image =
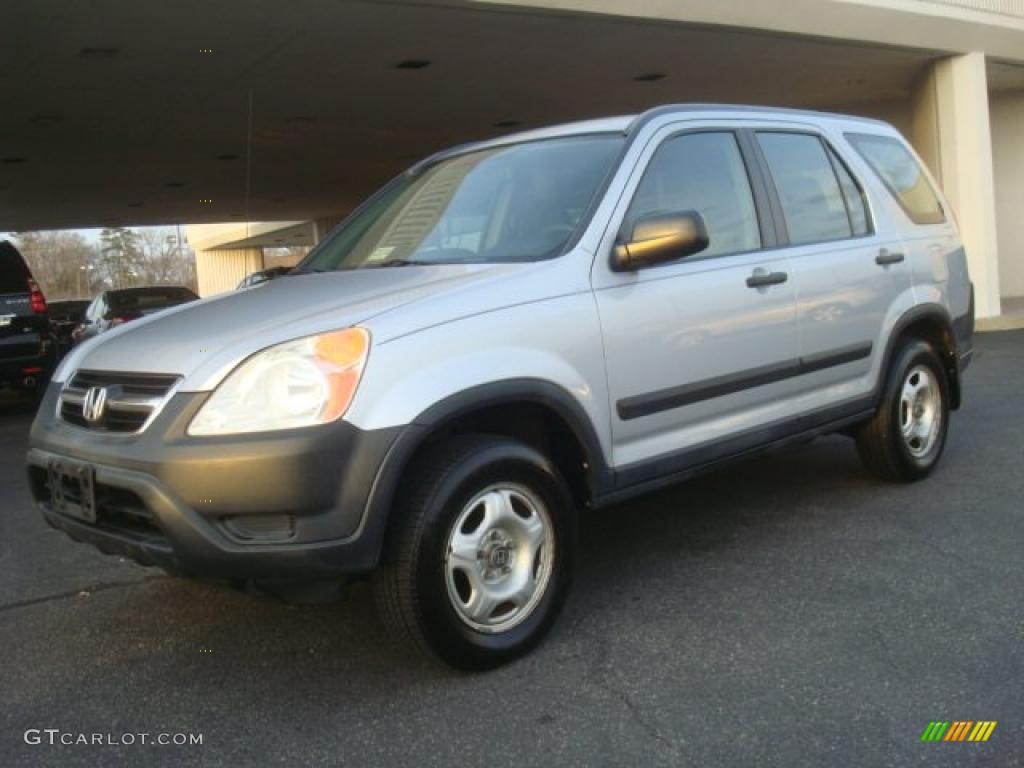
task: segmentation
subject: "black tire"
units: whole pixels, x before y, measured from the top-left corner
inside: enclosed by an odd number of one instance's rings
[[[380,615],[393,635],[461,670],[490,669],[529,652],[542,639],[554,623],[568,593],[573,572],[577,533],[577,511],[566,484],[554,464],[539,452],[521,442],[497,436],[461,435],[430,449],[414,467],[398,492],[383,563],[373,580]],[[449,536],[457,520],[477,494],[497,483],[514,483],[529,490],[545,507],[554,546],[546,588],[525,618],[504,632],[482,632],[468,625],[458,613],[450,597],[446,569]]]
[[[861,460],[870,473],[883,480],[894,482],[913,482],[928,476],[935,468],[943,452],[948,432],[950,395],[947,374],[935,350],[926,342],[916,339],[905,339],[896,347],[886,378],[879,409],[872,419],[860,425],[856,432],[856,444]],[[902,426],[905,410],[900,399],[903,387],[912,373],[921,366],[929,370],[937,383],[939,395],[937,433],[926,451],[917,454],[903,434]]]

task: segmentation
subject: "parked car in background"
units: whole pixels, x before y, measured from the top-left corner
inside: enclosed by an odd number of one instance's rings
[[[62,357],[74,344],[73,333],[84,321],[85,313],[91,302],[91,299],[69,299],[48,302],[49,310],[50,326],[57,348],[57,357]]]
[[[55,364],[55,353],[46,300],[20,252],[9,241],[0,241],[0,385],[12,385],[34,392],[41,391],[47,382]]]
[[[103,291],[93,300],[86,310],[83,322],[74,333],[75,343],[91,338],[119,325],[170,307],[193,301],[199,298],[192,290],[181,286],[154,286]]]
[[[28,459],[32,492],[48,523],[105,551],[195,577],[279,586],[286,581],[335,582],[372,572],[381,613],[395,634],[459,667],[492,667],[532,649],[553,624],[572,582],[579,516],[762,450],[835,432],[852,436],[867,470],[880,479],[907,483],[927,477],[939,463],[972,351],[973,295],[963,246],[950,209],[909,145],[892,126],[871,119],[764,108],[672,106],[635,117],[590,121],[459,147],[416,165],[353,214],[286,276],[262,288],[218,296],[75,349],[57,370],[32,429]],[[619,513],[623,529],[636,521]]]
[[[236,290],[260,284],[281,276],[289,272],[293,268],[289,267],[274,267],[252,273],[244,278],[238,285]]]

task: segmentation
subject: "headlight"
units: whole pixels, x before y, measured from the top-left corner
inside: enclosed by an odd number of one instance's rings
[[[351,402],[360,380],[369,349],[369,333],[360,327],[298,339],[274,346],[253,355],[236,368],[217,388],[190,423],[188,433],[192,435],[217,435],[280,430],[326,423],[342,417]]]

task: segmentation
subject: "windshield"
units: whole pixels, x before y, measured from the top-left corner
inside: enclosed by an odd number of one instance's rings
[[[536,141],[467,153],[440,162],[415,175],[400,177],[296,268],[297,273],[422,264],[538,261],[558,256],[576,230],[624,142],[623,136],[609,134]]]

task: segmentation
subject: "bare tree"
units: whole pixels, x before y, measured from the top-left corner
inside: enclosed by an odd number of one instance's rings
[[[104,228],[100,235],[100,270],[105,281],[114,288],[124,288],[143,284],[142,254],[139,242],[139,234],[134,230],[121,227]]]
[[[104,229],[99,245],[91,243],[80,233],[73,231],[38,231],[15,233],[14,242],[26,259],[37,281],[49,299],[76,298],[89,298],[104,289],[149,285],[182,285],[196,290],[195,255],[186,243],[178,241],[177,229],[172,227],[150,227],[137,230],[123,229]]]
[[[49,299],[74,298],[88,298],[101,288],[97,274],[98,248],[77,232],[71,231],[17,232],[14,237],[14,243],[25,258],[33,274]]]
[[[179,241],[175,227],[152,227],[139,231],[137,240],[141,256],[138,264],[141,274],[142,284],[170,284],[196,288],[195,259],[194,253],[187,244]]]

